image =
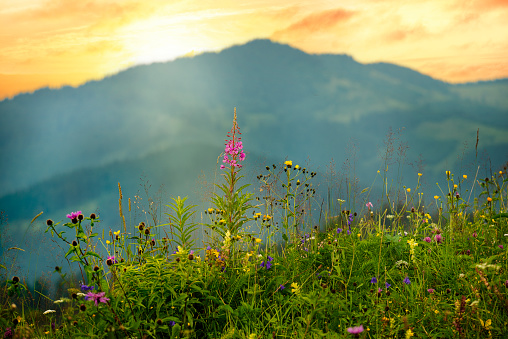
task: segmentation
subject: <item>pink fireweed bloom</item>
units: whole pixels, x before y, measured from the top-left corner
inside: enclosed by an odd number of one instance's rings
[[[240,135],[240,129],[236,121],[236,107],[233,122],[233,126],[231,130],[226,136],[230,139],[226,139],[224,154],[222,163],[229,165],[232,168],[242,168],[242,165],[238,163],[245,160],[246,156],[243,150],[243,146]],[[220,168],[225,169],[228,165],[221,165]]]
[[[94,300],[96,306],[98,306],[99,301],[100,302],[103,303],[107,303],[110,299],[105,297],[105,292],[94,293],[90,292],[85,296],[85,300]]]
[[[82,211],[78,211],[74,212],[72,212],[66,216],[68,217],[66,218],[72,219],[77,218],[81,213],[82,215]]]

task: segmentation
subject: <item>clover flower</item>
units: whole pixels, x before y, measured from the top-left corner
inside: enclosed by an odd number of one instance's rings
[[[99,301],[100,302],[103,303],[107,303],[110,299],[106,297],[105,296],[105,292],[94,293],[90,292],[85,296],[85,300],[94,300],[96,306],[98,306]]]
[[[435,236],[435,240],[438,244],[442,243],[443,238],[441,234],[436,234]]]
[[[428,244],[429,243],[432,241],[430,237],[428,237],[428,236],[424,238],[424,242],[425,240]]]
[[[357,327],[351,327],[347,328],[347,331],[352,334],[359,334],[363,332],[364,330],[363,325],[361,325]]]

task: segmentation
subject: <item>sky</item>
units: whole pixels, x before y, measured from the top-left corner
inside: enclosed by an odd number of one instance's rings
[[[209,51],[219,51],[232,45],[242,44],[254,39],[263,38],[290,45],[309,53],[348,54],[361,63],[388,62],[411,68],[434,78],[453,83],[481,81],[508,77],[508,0],[304,0],[300,1],[278,0],[141,0],[0,0],[0,100],[43,87],[57,88],[66,85],[75,86],[113,74],[134,65],[168,61]]]

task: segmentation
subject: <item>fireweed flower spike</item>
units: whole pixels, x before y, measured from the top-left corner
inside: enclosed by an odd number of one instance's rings
[[[241,134],[240,129],[237,124],[236,119],[236,107],[234,113],[234,117],[233,126],[231,130],[226,136],[230,139],[226,139],[223,161],[224,164],[229,164],[231,167],[231,171],[234,171],[234,168],[240,168],[243,166],[238,163],[244,161],[246,156],[243,150],[243,145],[241,139],[242,138],[237,135]],[[221,165],[220,169],[224,169],[227,167],[225,165]]]

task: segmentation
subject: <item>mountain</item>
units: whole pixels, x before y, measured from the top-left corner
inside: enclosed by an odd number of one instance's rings
[[[443,182],[445,169],[474,174],[478,165],[486,163],[495,170],[508,160],[508,79],[454,86],[400,66],[384,63],[360,64],[348,55],[310,55],[291,47],[266,40],[255,40],[246,44],[175,61],[134,67],[99,81],[93,81],[77,88],[43,89],[0,102],[0,210],[6,211],[10,223],[25,222],[43,209],[47,218],[61,218],[64,212],[78,209],[101,210],[108,228],[119,225],[117,183],[121,181],[125,197],[133,197],[140,188],[140,176],[145,175],[154,188],[164,184],[168,195],[191,195],[197,204],[203,192],[197,182],[201,175],[213,180],[226,132],[230,130],[235,106],[246,151],[251,160],[244,169],[255,176],[268,164],[289,158],[299,163],[307,162],[325,178],[327,165],[333,159],[338,165],[339,176],[359,177],[365,187],[372,183],[378,169],[385,169],[388,162],[391,176],[409,187],[416,182],[416,172],[422,172],[430,189],[436,189],[435,181]],[[480,176],[491,169],[482,167]],[[386,149],[391,157],[385,162]]]

